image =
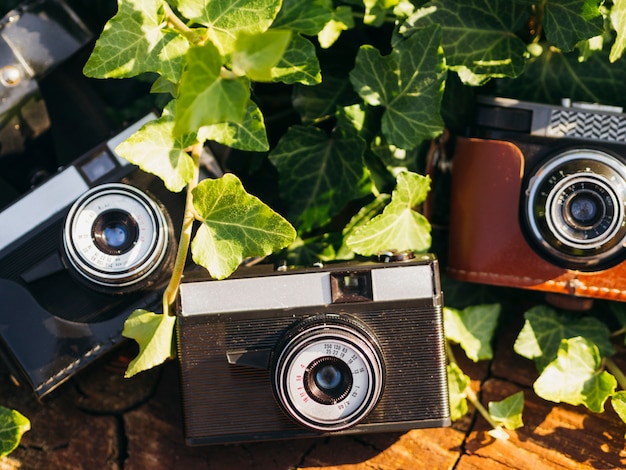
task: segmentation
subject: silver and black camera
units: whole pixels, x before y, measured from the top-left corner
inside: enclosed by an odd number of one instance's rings
[[[626,300],[626,133],[626,116],[619,108],[566,102],[564,106],[553,106],[500,98],[482,98],[477,102],[475,128],[471,137],[460,137],[455,141],[452,193],[448,273],[455,278],[470,281],[527,288],[583,297]]]
[[[189,273],[180,288],[178,315],[178,339],[186,441],[191,445],[267,440],[344,433],[403,431],[415,428],[446,426],[450,424],[442,314],[442,294],[440,290],[437,260],[431,255],[422,255],[412,260],[357,264],[343,264],[304,269],[273,270],[263,267],[241,269],[233,278],[220,281],[208,280],[204,274]]]
[[[183,203],[178,196],[166,190],[159,179],[143,172],[117,156],[112,149],[155,115],[149,115],[80,158],[0,212],[0,332],[2,352],[16,379],[30,384],[38,397],[45,395],[85,366],[113,348],[122,338],[121,333],[125,319],[135,308],[151,308],[158,304],[176,251],[176,237],[172,227],[180,225]]]

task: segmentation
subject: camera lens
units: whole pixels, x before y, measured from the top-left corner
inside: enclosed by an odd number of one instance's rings
[[[329,405],[334,404],[344,399],[350,391],[353,383],[351,371],[345,362],[333,356],[324,356],[312,362],[305,371],[303,380],[308,395],[319,403]]]
[[[326,314],[311,317],[300,322],[288,331],[276,347],[272,369],[274,391],[278,401],[287,414],[300,424],[318,431],[338,431],[355,425],[367,417],[381,398],[384,385],[384,365],[382,352],[375,337],[364,324],[354,318],[343,315]]]
[[[615,265],[624,259],[624,243],[626,239],[625,207],[626,199],[626,170],[622,162],[607,153],[596,150],[569,150],[547,161],[530,179],[525,206],[525,219],[529,228],[530,241],[540,252],[557,265],[570,269],[587,270],[599,270]]]
[[[141,288],[153,281],[174,240],[171,239],[166,215],[163,209],[144,192],[132,186],[119,183],[108,183],[93,188],[82,195],[72,206],[65,221],[63,241],[65,256],[71,269],[90,284],[115,291],[124,292]]]
[[[92,238],[99,249],[103,252],[112,255],[117,255],[122,254],[130,250],[134,246],[138,239],[139,231],[138,223],[130,213],[122,210],[109,210],[99,215],[94,222],[92,230]]]

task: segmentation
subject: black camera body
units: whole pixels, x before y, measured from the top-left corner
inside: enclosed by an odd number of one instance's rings
[[[413,260],[357,264],[340,264],[305,269],[273,270],[266,267],[244,268],[226,281],[208,280],[205,274],[189,273],[180,288],[178,315],[178,341],[186,440],[189,445],[197,445],[317,436],[330,434],[405,431],[415,428],[446,426],[450,423],[442,313],[442,294],[440,290],[437,260],[431,255],[423,255]]]
[[[501,98],[484,98],[477,101],[475,127],[470,138],[460,137],[455,142],[448,271],[451,277],[469,281],[534,289],[576,296],[626,301],[625,269],[626,246],[626,116],[620,109],[584,104],[553,106]]]
[[[0,212],[0,324],[1,350],[16,380],[30,385],[38,397],[44,396],[84,367],[110,350],[121,341],[124,321],[136,308],[153,308],[158,305],[175,255],[177,238],[172,227],[181,225],[183,204],[179,196],[167,191],[159,179],[140,170],[114,154],[114,148],[155,115],[148,115],[113,138],[84,155],[39,186],[27,193]]]

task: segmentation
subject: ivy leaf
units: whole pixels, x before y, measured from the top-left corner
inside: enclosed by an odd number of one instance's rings
[[[611,49],[609,57],[610,62],[613,63],[617,61],[622,55],[626,46],[626,0],[613,0],[613,6],[610,12],[610,17],[613,27],[616,32],[616,37]]]
[[[178,82],[189,45],[182,35],[163,29],[163,14],[159,12],[164,0],[118,0],[118,12],[106,24],[84,68],[85,75],[96,78],[119,78],[135,76],[145,72],[155,72],[174,82]]]
[[[431,245],[431,227],[427,219],[414,209],[425,200],[430,187],[430,177],[408,172],[398,174],[396,187],[392,194],[391,201],[381,214],[375,217],[368,223],[357,230],[346,239],[346,244],[356,253],[366,256],[370,256],[386,250],[410,251],[426,251]]]
[[[354,215],[342,231],[343,241],[342,245],[337,251],[337,258],[345,260],[354,258],[355,253],[347,246],[346,241],[352,234],[360,228],[369,223],[371,219],[380,214],[389,203],[390,201],[390,195],[386,194],[380,194],[371,202],[360,209],[357,214]]]
[[[612,395],[617,385],[615,377],[605,371],[599,371],[602,358],[596,345],[585,338],[579,337],[564,339],[560,342],[556,359],[549,363],[535,382],[534,389],[538,396],[557,403],[564,402],[573,405],[583,404],[593,412],[604,412],[604,403],[608,397]]]
[[[382,132],[391,144],[404,149],[411,149],[419,145],[421,141],[435,137],[443,130],[443,122],[439,113],[443,92],[445,76],[443,56],[439,45],[441,40],[441,31],[439,27],[433,26],[418,31],[407,39],[397,44],[389,55],[383,57],[374,47],[366,45],[361,47],[357,54],[355,66],[350,75],[350,80],[358,94],[368,105],[384,107],[382,122]]]
[[[246,82],[243,78],[222,78],[220,74],[222,63],[222,56],[212,43],[208,42],[202,46],[194,47],[190,49],[187,55],[187,68],[181,78],[179,97],[176,101],[175,112],[176,120],[174,128],[174,134],[178,136],[196,132],[200,127],[218,123],[228,122],[241,123],[250,97],[250,92]]]
[[[354,21],[352,9],[347,6],[339,6],[333,11],[332,18],[317,35],[320,46],[325,49],[331,47],[337,40],[340,36],[342,32],[350,29],[354,27]]]
[[[321,31],[332,18],[331,4],[326,0],[315,0],[303,2],[300,0],[283,0],[281,8],[271,28],[279,28],[288,29],[310,36],[314,36]]]
[[[276,66],[283,55],[291,39],[291,31],[287,30],[273,30],[253,35],[242,33],[238,36],[235,46],[235,50],[232,54],[232,69],[235,74],[248,76],[251,80],[260,81],[272,81],[272,68]]]
[[[384,22],[389,11],[399,4],[399,0],[362,0],[365,7],[364,23],[373,26],[381,26]]]
[[[147,123],[115,149],[118,154],[130,162],[139,166],[142,170],[155,175],[162,179],[169,190],[173,192],[179,192],[190,182],[194,174],[194,165],[192,159],[184,150],[195,142],[195,135],[187,135],[175,138],[173,134],[174,120],[171,113],[172,103],[164,111],[161,117]]]
[[[604,22],[600,12],[598,0],[547,0],[544,6],[544,27],[547,40],[563,51],[568,52],[573,50],[578,42],[604,33]]]
[[[294,34],[290,43],[278,63],[272,70],[272,77],[274,82],[282,82],[288,84],[301,83],[305,85],[316,85],[322,81],[320,67],[316,54],[314,45],[307,39],[298,34]]]
[[[350,201],[361,195],[360,184],[364,177],[363,153],[365,149],[365,142],[358,136],[353,128],[338,126],[330,136],[316,127],[295,125],[290,127],[270,154],[269,159],[279,172],[280,178],[280,193],[283,200],[288,202],[288,218],[294,221],[302,233],[326,223]]]
[[[199,141],[211,140],[230,147],[246,151],[251,151],[264,152],[269,150],[269,144],[267,138],[263,115],[257,105],[251,100],[249,100],[245,115],[241,123],[227,122],[205,126],[199,129],[198,134]]]
[[[123,336],[135,340],[139,346],[139,353],[129,364],[124,376],[128,378],[161,364],[170,358],[175,357],[175,352],[173,344],[173,335],[176,317],[172,315],[158,314],[142,309],[136,309],[127,319],[124,324]]]
[[[240,180],[234,174],[226,174],[218,179],[207,179],[200,182],[192,192],[195,209],[202,223],[192,243],[191,248],[194,262],[205,267],[214,278],[222,279],[230,275],[246,257],[257,256],[266,256],[287,246],[295,239],[296,233],[292,226],[278,214],[258,199],[245,191]]]
[[[19,444],[24,433],[30,430],[31,426],[29,420],[23,415],[20,412],[0,406],[0,458],[1,458],[9,454],[16,449]]]
[[[281,6],[282,0],[178,0],[178,10],[193,23],[198,23],[207,27],[207,37],[219,50],[222,55],[230,54],[235,48],[235,40],[242,33],[253,35],[266,31],[274,20]]]
[[[468,412],[468,408],[466,390],[470,384],[470,378],[464,374],[457,364],[452,362],[447,365],[448,389],[450,406],[451,420],[455,421],[463,417]]]
[[[572,314],[560,314],[551,307],[543,305],[538,305],[524,313],[525,323],[514,344],[514,350],[523,357],[534,360],[539,371],[543,370],[546,365],[552,361],[556,356],[562,340],[574,337],[581,336],[596,344],[603,357],[614,355],[614,349],[610,341],[610,333],[606,324],[595,318],[587,316],[579,318]]]
[[[613,408],[623,422],[626,423],[626,391],[618,391],[611,397],[611,401]]]
[[[399,30],[401,34],[406,36],[430,24],[440,24],[442,29],[442,44],[445,54],[447,66],[454,71],[467,70],[471,76],[506,77],[517,77],[524,69],[527,52],[526,45],[515,33],[525,25],[529,17],[527,6],[506,0],[468,0],[461,2],[453,0],[434,0],[426,4],[409,17]]]
[[[492,419],[498,424],[503,426],[507,429],[512,430],[522,427],[523,425],[522,415],[524,406],[524,395],[522,391],[520,391],[498,402],[489,402],[488,407],[489,413]]]
[[[607,60],[608,52],[592,54],[587,60],[580,62],[578,52],[565,54],[553,48],[544,48],[544,53],[530,61],[523,75],[516,80],[498,80],[496,92],[500,95],[513,97],[519,99],[554,104],[560,104],[562,97],[568,97],[575,101],[579,101],[626,106],[626,96],[623,92],[623,85],[626,81],[626,61],[618,61],[612,64]]]
[[[469,359],[475,362],[493,358],[493,353],[491,343],[501,310],[501,306],[498,304],[471,306],[461,310],[448,307],[444,308],[444,315],[445,333],[448,340],[460,344]]]

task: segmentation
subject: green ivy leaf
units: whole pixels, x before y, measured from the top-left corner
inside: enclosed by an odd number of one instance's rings
[[[173,133],[178,136],[196,132],[200,127],[225,122],[241,123],[243,119],[247,105],[250,99],[250,93],[247,82],[242,78],[224,78],[220,76],[222,64],[222,58],[219,52],[212,43],[208,42],[205,45],[191,48],[187,55],[187,68],[182,76],[175,111],[176,120]]]
[[[19,444],[24,433],[30,430],[31,426],[29,420],[18,411],[10,409],[4,407],[0,407],[0,458],[1,458],[11,453]]]
[[[355,253],[347,246],[346,241],[356,231],[371,221],[371,219],[380,214],[389,203],[391,198],[389,194],[380,194],[371,202],[360,209],[357,214],[354,215],[342,231],[343,242],[341,246],[337,251],[337,258],[345,260],[354,258]]]
[[[470,306],[460,310],[448,307],[444,308],[444,316],[445,332],[447,339],[460,345],[465,352],[468,358],[475,362],[493,358],[493,354],[491,343],[501,310],[501,306],[497,304]]]
[[[339,6],[333,11],[332,18],[317,35],[320,46],[325,49],[331,47],[338,39],[343,31],[346,31],[354,27],[354,21],[352,9],[347,6]]]
[[[623,85],[626,81],[626,61],[609,62],[607,52],[593,54],[583,62],[579,62],[579,54],[575,52],[564,54],[553,48],[544,48],[544,53],[530,61],[523,75],[516,80],[498,80],[496,84],[496,93],[502,96],[509,96],[519,99],[554,104],[560,104],[562,98],[567,97],[575,101],[581,101],[626,106],[626,96],[623,92]]]
[[[173,335],[176,317],[171,315],[158,314],[141,309],[136,309],[127,319],[124,324],[123,336],[135,340],[139,346],[139,353],[129,364],[125,374],[126,379],[139,373],[148,370],[175,356],[175,350],[173,340]]]
[[[368,105],[384,107],[382,122],[382,132],[391,144],[404,149],[411,149],[419,145],[423,140],[433,138],[443,131],[443,123],[439,111],[443,94],[445,75],[443,55],[440,47],[441,31],[439,27],[433,26],[417,31],[406,40],[398,43],[389,55],[383,57],[373,46],[362,46],[357,54],[355,66],[350,75],[350,79],[356,91]]]
[[[178,82],[189,44],[180,34],[163,29],[163,14],[159,11],[164,0],[118,0],[118,12],[106,24],[84,68],[85,75],[96,78],[119,78],[135,76],[145,72],[156,72],[174,82]]]
[[[310,126],[296,126],[291,126],[270,154],[269,159],[279,172],[281,197],[288,203],[288,218],[296,223],[300,232],[305,232],[326,223],[350,201],[361,195],[360,183],[364,177],[363,153],[366,145],[353,128],[338,126],[330,136],[320,129]]]
[[[194,165],[192,159],[184,150],[195,142],[195,135],[187,135],[175,138],[173,134],[174,120],[171,113],[172,103],[164,111],[161,117],[147,123],[115,149],[118,154],[130,162],[139,166],[142,170],[160,177],[164,182],[166,187],[173,192],[179,192],[190,182],[194,174]]]
[[[290,43],[278,63],[272,70],[272,77],[275,82],[282,82],[288,84],[301,83],[305,85],[316,85],[322,81],[320,67],[316,54],[314,45],[307,39],[298,34],[294,34]]]
[[[346,239],[346,244],[356,253],[366,256],[370,256],[386,250],[410,251],[424,251],[431,247],[431,227],[427,219],[415,210],[425,199],[430,188],[430,177],[404,171],[398,175],[396,187],[392,194],[391,201],[381,214],[375,217],[368,223],[357,230]]]
[[[514,344],[514,350],[523,357],[534,360],[539,371],[554,359],[563,339],[581,336],[596,344],[604,357],[614,355],[614,349],[610,341],[610,333],[606,324],[593,317],[578,317],[572,314],[560,314],[550,306],[540,305],[532,308],[524,314],[525,323]]]
[[[489,413],[492,419],[498,424],[503,426],[507,429],[512,430],[517,429],[523,426],[522,416],[524,405],[524,395],[522,391],[520,391],[498,402],[489,402],[488,407]]]
[[[583,40],[603,34],[604,30],[604,22],[600,12],[598,0],[546,0],[544,6],[544,27],[547,40],[563,51],[568,52],[573,50],[576,44]]]
[[[463,417],[468,411],[467,397],[466,390],[470,385],[470,378],[462,372],[462,371],[456,363],[452,362],[447,365],[448,389],[450,406],[451,420],[455,421]]]
[[[613,0],[613,6],[610,12],[610,18],[613,26],[616,32],[616,37],[611,49],[609,57],[609,61],[612,63],[616,62],[623,54],[624,50],[626,47],[626,0]]]
[[[366,24],[373,26],[381,26],[392,9],[399,4],[399,0],[362,0],[365,7],[365,13],[363,21]]]
[[[332,4],[327,0],[311,0],[304,2],[300,0],[283,0],[281,8],[271,28],[281,28],[288,29],[310,36],[314,36],[323,29],[328,22],[332,20]]]
[[[210,125],[200,128],[198,132],[198,139],[202,141],[207,140],[213,140],[229,147],[247,151],[251,151],[264,152],[269,150],[269,144],[267,138],[263,115],[257,105],[251,100],[249,100],[245,115],[241,123],[229,122]]]
[[[235,45],[235,50],[232,54],[232,69],[235,74],[248,76],[251,80],[260,81],[271,81],[273,77],[272,74],[272,69],[278,64],[291,40],[292,33],[288,30],[281,30],[274,29],[254,35],[242,33],[238,36]]]
[[[601,356],[597,346],[585,338],[579,337],[561,340],[557,353],[557,358],[547,365],[534,384],[534,389],[538,396],[557,403],[564,402],[573,405],[583,405],[595,412],[603,412],[606,399],[613,394],[617,385],[616,379],[608,372],[599,370],[601,365]]]
[[[219,50],[222,55],[230,54],[235,48],[236,38],[242,33],[253,35],[266,31],[274,20],[281,6],[282,0],[178,0],[177,5],[180,12],[193,23],[198,23],[207,27],[207,37]]]
[[[473,76],[504,77],[517,77],[524,69],[527,54],[526,45],[516,34],[528,21],[529,15],[527,6],[508,0],[468,0],[461,2],[454,0],[434,0],[426,4],[409,17],[399,30],[402,35],[407,35],[428,25],[439,24],[442,29],[442,44],[445,54],[447,66],[453,70],[466,70]]]
[[[618,391],[611,397],[611,401],[613,408],[623,422],[626,423],[626,391]]]
[[[245,191],[240,180],[234,174],[226,174],[218,179],[207,179],[200,182],[193,191],[194,206],[202,223],[192,243],[191,248],[194,262],[205,267],[214,278],[222,279],[230,275],[240,265],[244,258],[254,256],[266,256],[287,246],[295,239],[296,233],[292,226],[278,214],[258,199]]]

